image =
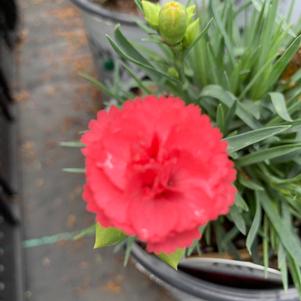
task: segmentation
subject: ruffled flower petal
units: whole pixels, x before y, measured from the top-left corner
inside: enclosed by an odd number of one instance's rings
[[[86,183],[83,196],[87,204],[87,209],[95,213],[98,221],[105,227],[115,227],[130,235],[134,236],[146,243],[148,251],[158,253],[164,252],[169,253],[179,248],[185,248],[191,245],[194,240],[200,238],[199,228],[229,211],[234,202],[236,191],[233,184],[237,175],[232,162],[228,157],[227,145],[218,129],[213,127],[208,116],[201,113],[200,108],[194,105],[186,105],[180,98],[148,96],[144,98],[126,101],[121,109],[113,107],[108,111],[99,111],[97,119],[90,122],[89,129],[81,138],[85,146],[83,153],[86,158]]]

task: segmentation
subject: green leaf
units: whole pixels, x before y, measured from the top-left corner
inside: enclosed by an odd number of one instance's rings
[[[278,235],[282,244],[287,251],[294,259],[297,262],[301,265],[301,245],[299,239],[293,231],[284,222],[274,204],[269,197],[266,192],[257,192],[259,202],[263,208],[269,219],[271,223]]]
[[[245,235],[246,233],[246,226],[245,221],[240,211],[236,205],[232,206],[231,210],[228,216],[230,220],[234,222],[235,225],[241,233]]]
[[[235,65],[234,48],[232,44],[231,40],[227,33],[226,29],[224,26],[221,16],[218,11],[219,3],[218,4],[216,0],[211,0],[209,6],[210,4],[210,9],[214,18],[216,25],[224,39],[225,45],[227,49],[229,56],[230,59],[233,66]]]
[[[282,93],[276,92],[273,92],[269,93],[270,98],[271,96],[272,103],[274,107],[276,112],[283,120],[288,121],[292,121],[292,119],[290,116],[287,108],[285,99]]]
[[[109,227],[109,228],[102,227],[99,223],[96,224],[96,228],[95,243],[94,248],[100,248],[108,246],[113,245],[120,242],[126,238],[127,237],[124,233],[119,230],[118,229]]]
[[[84,237],[89,236],[93,234],[95,234],[96,229],[96,225],[95,224],[91,226],[82,230],[78,233],[75,235],[73,239],[76,240],[80,239]]]
[[[77,174],[81,173],[85,173],[85,169],[83,168],[64,168],[63,171],[67,173],[73,173]]]
[[[139,28],[143,30],[146,34],[155,35],[156,31],[146,24],[145,20],[141,19],[138,19],[134,21],[136,22],[136,23]],[[158,38],[156,35],[155,38]]]
[[[216,122],[218,126],[222,133],[224,133],[225,118],[225,114],[223,106],[223,104],[219,104],[217,108],[216,118]]]
[[[126,64],[122,63],[122,65],[133,79],[135,80],[140,89],[146,93],[147,94],[152,94],[152,93],[144,84],[134,73]]]
[[[86,80],[99,90],[109,96],[113,98],[116,98],[116,96],[115,94],[111,92],[111,90],[104,85],[104,84],[97,80],[93,77],[89,75],[84,73],[80,73],[80,76]]]
[[[252,153],[244,156],[237,160],[236,165],[239,167],[245,166],[277,158],[286,155],[301,151],[301,143],[296,143],[298,144],[291,144],[280,146],[273,147],[257,151],[255,151]]]
[[[125,253],[124,260],[123,264],[125,268],[126,267],[128,263],[132,250],[133,245],[135,241],[135,237],[128,237],[126,240],[126,248]]]
[[[232,121],[234,116],[235,116],[237,107],[237,100],[235,100],[233,104],[229,109],[226,115],[225,120],[225,125],[226,129],[228,129]]]
[[[258,233],[260,227],[262,215],[262,211],[260,203],[258,197],[258,193],[256,193],[256,210],[254,218],[250,229],[247,236],[246,243],[247,248],[250,254],[252,254],[252,247],[255,239]]]
[[[294,284],[300,295],[301,295],[301,277],[300,266],[300,262],[296,261],[296,259],[295,259],[290,256],[288,256],[288,262],[290,269],[290,273],[292,277]]]
[[[284,289],[286,292],[288,289],[288,273],[287,260],[284,248],[280,242],[278,250],[278,267],[281,272],[282,281]]]
[[[278,184],[292,183],[296,182],[300,182],[301,180],[301,174],[299,174],[293,177],[282,179],[272,176],[269,173],[269,176],[273,182],[277,183]]]
[[[245,200],[244,200],[239,192],[236,193],[236,198],[235,203],[239,209],[240,208],[242,210],[247,212],[248,210],[249,212],[249,208]]]
[[[188,257],[192,255],[195,251],[196,252],[199,254],[201,253],[200,247],[200,243],[199,240],[195,240],[191,246],[192,247],[187,248],[186,251],[186,256],[188,256]]]
[[[192,0],[188,0],[185,5],[186,9],[190,6],[191,6],[191,4]]]
[[[210,97],[214,98],[218,100],[228,107],[230,109],[234,104],[236,100],[236,97],[228,91],[225,90],[221,87],[217,85],[207,85],[202,91],[200,97],[200,102],[202,97]],[[252,129],[261,128],[262,126],[244,107],[240,102],[237,102],[236,114],[242,121]]]
[[[283,31],[286,32],[293,37],[296,37],[296,35],[294,32],[291,28],[291,22],[286,22],[286,21],[283,15],[280,13],[279,15],[278,13],[274,21],[274,27],[276,23],[277,24],[280,24]],[[253,4],[257,11],[261,11],[263,7],[263,4],[265,4],[265,2],[261,0],[262,1],[255,0],[251,0]],[[294,0],[292,1],[291,2],[291,6],[292,4]],[[289,14],[290,16],[290,11]],[[290,9],[291,11],[291,8]]]
[[[223,245],[223,239],[225,235],[224,227],[221,224],[221,220],[219,219],[215,221],[214,220],[213,225],[216,239],[216,243],[217,247],[219,253],[223,253],[227,248],[227,246]]]
[[[67,142],[62,142],[61,141],[60,146],[64,147],[77,148],[81,148],[85,146],[84,144],[79,141],[65,141]]]
[[[290,116],[300,109],[301,103],[298,99],[301,94],[301,88],[299,88],[292,96],[291,95],[287,101],[288,112],[290,115]],[[271,125],[278,124],[281,120],[281,118],[277,115],[276,114],[267,124],[267,125]],[[291,122],[290,123],[293,127],[301,125],[300,124],[300,119],[297,119]]]
[[[255,180],[251,180],[247,179],[243,176],[239,176],[238,179],[240,184],[245,187],[249,189],[257,191],[256,190],[262,191],[264,190],[262,186],[254,181]]]
[[[137,61],[149,66],[151,66],[151,63],[135,48],[132,44],[123,34],[120,29],[120,25],[118,25],[115,27],[114,36],[115,40],[119,47],[130,57]]]
[[[254,86],[258,81],[262,75],[266,70],[272,62],[275,59],[272,57],[264,63],[258,70],[254,76],[248,83],[244,89],[239,96],[239,100],[243,100],[243,99],[246,95]]]
[[[299,50],[301,38],[301,34],[299,36],[295,38],[279,59],[277,61],[273,67],[273,70],[270,76],[270,78],[271,82],[275,82],[281,75],[282,73],[288,65],[298,50]]]
[[[265,276],[267,279],[268,274],[269,260],[269,223],[267,216],[264,216],[263,229],[263,238],[262,236],[263,242],[263,259]]]
[[[173,253],[169,254],[162,253],[157,256],[164,262],[176,270],[177,270],[178,265],[181,260],[183,257],[185,253],[185,249],[179,249]]]
[[[288,125],[284,125],[282,126],[275,126],[262,128],[240,134],[226,138],[226,139],[229,144],[229,151],[230,153],[235,152],[253,144],[257,143],[266,139],[274,136],[287,130],[292,126]]]
[[[152,76],[159,78],[163,76],[171,81],[171,82],[178,83],[178,80],[169,76],[165,73],[161,71],[156,67],[156,68],[127,40],[120,30],[120,25],[117,25],[114,32],[115,42],[110,36],[106,35],[109,42],[117,54],[122,58],[139,66],[144,69],[148,70]]]
[[[134,0],[136,5],[141,12],[143,13],[143,9],[142,5],[141,0]]]

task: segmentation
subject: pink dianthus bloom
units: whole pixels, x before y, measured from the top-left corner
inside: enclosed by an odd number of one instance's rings
[[[214,128],[206,115],[202,114],[199,107],[195,105],[186,105],[180,98],[149,96],[126,101],[121,109],[112,106],[108,111],[99,111],[97,119],[90,122],[89,129],[82,137],[82,141],[85,145],[83,152],[86,158],[86,183],[83,196],[87,204],[88,210],[95,213],[98,221],[103,227],[115,227],[127,234],[133,236],[146,243],[148,252],[161,253],[170,253],[178,249],[190,246],[194,240],[200,238],[199,228],[220,215],[227,214],[235,199],[236,190],[233,185],[236,177],[236,172],[227,152],[227,143],[222,139],[222,135],[218,128]]]

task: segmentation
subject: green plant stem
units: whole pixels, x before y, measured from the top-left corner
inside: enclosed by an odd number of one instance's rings
[[[189,95],[187,91],[187,79],[185,73],[184,53],[184,51],[182,45],[176,45],[178,46],[171,47],[172,53],[173,51],[174,61],[174,66],[177,71],[179,76],[179,80],[182,84],[179,90],[178,91],[179,96],[188,101],[190,99]]]

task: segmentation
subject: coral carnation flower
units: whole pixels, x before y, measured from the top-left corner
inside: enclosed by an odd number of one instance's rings
[[[127,234],[133,236],[146,243],[148,252],[161,253],[171,253],[177,249],[190,246],[194,240],[200,237],[199,227],[226,213],[234,202],[236,190],[233,185],[236,175],[232,161],[228,158],[227,145],[218,129],[213,127],[208,117],[200,112],[200,107],[193,105],[187,105],[180,99],[173,97],[161,97],[150,96],[126,101],[121,109],[112,106],[108,111],[99,111],[97,119],[90,122],[89,129],[82,137],[82,141],[85,145],[83,152],[86,158],[86,184],[84,190],[84,196],[88,210],[95,213],[100,224],[105,227],[115,227]]]

